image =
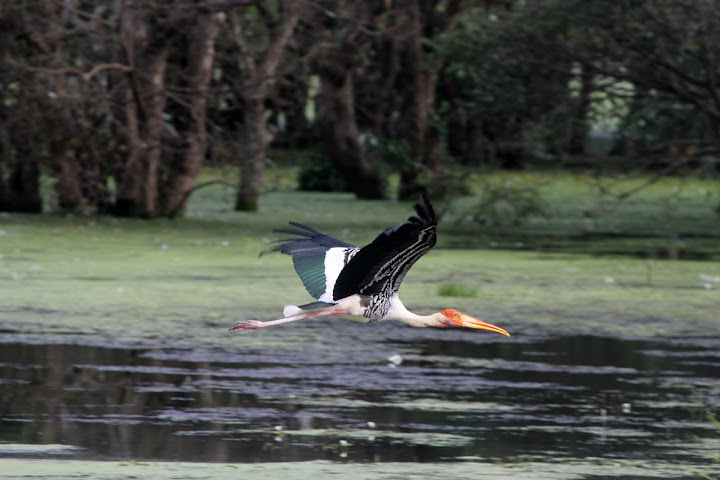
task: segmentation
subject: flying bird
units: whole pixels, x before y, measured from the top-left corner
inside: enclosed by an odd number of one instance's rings
[[[410,312],[399,299],[398,292],[401,282],[414,263],[435,245],[437,222],[434,211],[426,195],[422,194],[418,203],[413,207],[416,214],[397,226],[384,230],[370,245],[360,248],[323,233],[311,227],[295,222],[288,222],[294,228],[281,228],[273,231],[293,236],[274,241],[275,245],[263,252],[279,252],[292,256],[294,267],[307,290],[317,301],[302,306],[286,305],[283,312],[284,318],[269,321],[247,320],[232,328],[231,332],[257,329],[299,320],[334,315],[365,323],[373,323],[386,320],[397,320],[413,327],[463,327],[486,330],[510,336],[506,330],[452,309],[448,309],[429,315],[420,315]]]

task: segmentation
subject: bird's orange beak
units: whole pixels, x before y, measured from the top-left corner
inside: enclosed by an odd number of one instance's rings
[[[450,321],[452,325],[460,327],[478,329],[486,330],[498,333],[509,337],[510,335],[507,331],[499,327],[454,310],[449,309],[442,312]]]

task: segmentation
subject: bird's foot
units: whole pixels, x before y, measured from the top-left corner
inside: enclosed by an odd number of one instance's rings
[[[249,320],[239,323],[234,327],[230,329],[230,332],[233,332],[249,330],[253,330],[261,328],[265,326],[263,322],[256,320]]]

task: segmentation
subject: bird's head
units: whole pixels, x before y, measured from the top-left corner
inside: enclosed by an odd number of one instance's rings
[[[441,313],[445,320],[444,324],[441,326],[450,327],[461,327],[486,330],[502,334],[509,337],[510,335],[507,331],[501,328],[457,311],[453,309],[447,309],[441,312]]]

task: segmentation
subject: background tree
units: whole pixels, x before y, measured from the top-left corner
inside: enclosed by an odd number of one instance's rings
[[[329,158],[349,189],[361,198],[385,198],[385,183],[375,163],[364,146],[361,137],[361,130],[358,124],[356,98],[356,85],[365,79],[361,77],[362,65],[361,52],[367,40],[367,31],[374,31],[373,18],[374,6],[369,2],[328,2],[314,12],[305,29],[305,41],[309,41],[316,46],[308,53],[311,70],[320,78],[321,86],[318,101],[318,113],[316,128]]]
[[[235,205],[236,210],[257,210],[261,183],[267,156],[266,152],[275,135],[273,125],[269,124],[266,103],[270,94],[270,87],[276,78],[276,73],[300,16],[300,5],[296,0],[278,1],[276,8],[272,9],[262,1],[256,3],[255,7],[264,27],[262,35],[264,39],[260,46],[250,47],[251,43],[245,38],[249,29],[245,27],[239,15],[233,15],[232,30],[232,44],[234,48],[227,58],[239,63],[240,81],[234,93],[241,107],[241,120],[236,123],[238,130],[236,140],[241,148],[241,174]]]
[[[92,35],[97,18],[92,15],[80,16],[54,2],[37,2],[21,7],[5,6],[0,15],[3,39],[2,43],[0,78],[2,100],[0,107],[3,154],[0,164],[0,175],[5,181],[0,180],[4,209],[24,211],[42,211],[39,187],[41,169],[50,167],[54,176],[58,205],[66,210],[83,209],[91,204],[102,212],[107,211],[108,199],[105,182],[108,172],[103,159],[112,159],[115,142],[108,128],[105,97],[91,80],[110,65],[99,65],[86,73],[79,69],[103,50],[102,41]],[[72,67],[68,66],[68,55],[78,55]],[[32,67],[33,63],[46,67]]]
[[[201,0],[186,2],[120,0],[115,2],[43,1],[0,5],[0,142],[0,205],[6,210],[41,211],[44,203],[63,210],[145,217],[180,215],[206,157],[241,167],[235,202],[237,209],[255,210],[269,149],[322,144],[329,161],[346,186],[361,198],[382,198],[389,195],[387,177],[399,176],[398,198],[414,198],[421,188],[438,194],[444,166],[459,163],[517,168],[535,164],[565,166],[589,153],[588,141],[604,133],[623,167],[639,164],[666,173],[687,164],[711,165],[717,155],[720,118],[718,5],[704,0],[622,1],[605,4],[578,1],[415,0],[404,2]],[[55,197],[42,199],[40,175],[51,176]]]
[[[608,10],[590,8],[588,32],[577,43],[577,60],[595,72],[632,85],[633,91],[632,113],[636,120],[642,115],[650,125],[660,117],[674,124],[670,133],[661,122],[655,124],[669,134],[664,141],[699,145],[698,140],[714,143],[716,149],[720,134],[720,31],[716,27],[720,18],[720,8],[716,3],[699,0],[689,1],[672,0],[664,2],[621,2]],[[684,119],[680,122],[674,122],[670,119]],[[696,116],[700,121],[694,121],[692,116]]]
[[[436,56],[431,62],[428,56],[428,41],[453,28],[466,3],[461,1],[412,1],[395,3],[387,2],[327,2],[312,18],[311,32],[317,36],[309,43],[318,46],[308,54],[312,61],[312,67],[321,80],[319,129],[327,134],[323,136],[330,159],[352,190],[361,197],[376,198],[384,196],[383,175],[371,157],[368,147],[360,140],[364,132],[378,139],[398,141],[406,145],[407,160],[395,166],[402,173],[398,196],[402,198],[414,198],[423,186],[439,169],[439,126],[432,122],[438,76],[445,60]]]
[[[512,46],[514,51],[505,53],[504,58],[517,61],[529,68],[555,72],[556,85],[568,85],[568,90],[549,97],[555,99],[540,110],[546,119],[551,105],[561,106],[570,122],[567,127],[578,127],[567,138],[571,139],[571,151],[576,152],[588,125],[598,125],[611,116],[616,136],[631,138],[640,153],[646,153],[647,140],[656,145],[659,141],[706,147],[696,149],[696,153],[707,152],[708,144],[717,143],[720,107],[718,75],[720,68],[718,61],[720,33],[714,26],[720,17],[720,8],[714,3],[701,0],[684,1],[620,2],[604,5],[594,2],[560,2],[555,0],[516,5],[496,18],[499,43]]]
[[[397,38],[400,63],[395,91],[402,100],[401,113],[398,119],[398,134],[409,146],[409,161],[401,172],[398,196],[402,199],[415,198],[428,182],[420,180],[420,175],[425,171],[432,175],[439,172],[439,126],[435,121],[433,113],[436,108],[436,91],[439,75],[447,60],[437,55],[430,60],[427,44],[454,27],[465,5],[463,0],[443,1],[414,0],[400,3],[396,17]]]
[[[435,43],[437,56],[447,59],[447,65],[440,77],[438,91],[438,111],[447,129],[448,150],[462,162],[516,168],[551,155],[559,158],[568,153],[580,153],[587,133],[586,115],[589,104],[588,70],[573,69],[570,59],[554,54],[555,50],[564,48],[569,29],[568,25],[547,15],[540,15],[524,4],[506,5],[473,11],[465,15],[457,28]]]
[[[24,135],[39,135],[43,139],[26,145],[39,145],[40,154],[34,155],[10,141],[6,144],[13,156],[22,155],[22,171],[40,171],[27,166],[43,162],[32,158],[43,157],[54,171],[59,205],[67,209],[90,208],[101,213],[110,210],[117,215],[146,217],[173,216],[182,208],[205,155],[207,141],[205,114],[207,87],[212,69],[215,39],[225,15],[218,9],[230,7],[234,2],[198,2],[175,8],[171,2],[144,3],[127,0],[110,4],[98,2],[91,11],[79,9],[74,2],[46,2],[5,8],[2,19],[12,28],[7,34],[17,40],[2,59],[26,82],[18,81],[18,85],[27,84],[46,94],[25,98],[22,104],[26,111],[33,103],[43,111],[42,115],[28,119]],[[113,199],[109,196],[108,183],[111,174],[117,187]],[[166,84],[167,73],[177,74],[178,84]],[[42,103],[51,103],[51,108],[42,108]]]
[[[197,16],[191,24],[186,40],[188,45],[185,50],[179,52],[182,57],[171,65],[179,64],[182,68],[177,74],[172,70],[171,75],[178,79],[179,87],[168,99],[168,111],[172,112],[176,135],[171,136],[168,142],[170,146],[163,176],[164,180],[160,187],[160,202],[162,214],[172,217],[184,208],[189,194],[193,191],[198,174],[205,158],[208,145],[207,118],[207,111],[210,94],[210,84],[215,58],[215,43],[227,15],[223,12],[206,12]]]
[[[153,217],[158,215],[173,216],[182,208],[192,188],[205,156],[207,143],[206,122],[207,96],[214,58],[214,44],[225,16],[223,12],[199,12],[194,8],[177,9],[170,3],[147,8],[141,3],[126,1],[119,7],[118,32],[120,43],[120,56],[129,69],[116,79],[115,114],[127,154],[116,172],[117,187],[115,214],[125,216]],[[180,85],[167,85],[167,77],[180,79]],[[172,89],[181,92],[172,96],[168,105],[169,93]],[[168,70],[178,75],[169,77]]]

